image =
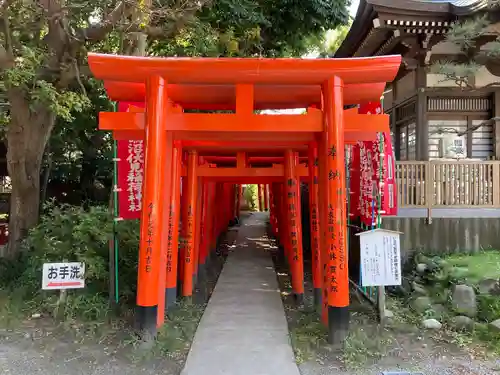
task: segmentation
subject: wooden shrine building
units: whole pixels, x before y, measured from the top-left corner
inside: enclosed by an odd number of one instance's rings
[[[489,17],[489,27],[476,41],[472,56],[479,56],[490,48],[489,43],[497,39],[500,31],[500,8],[490,9],[487,0],[361,0],[351,28],[344,41],[334,55],[335,58],[378,56],[400,54],[403,62],[395,80],[386,86],[383,103],[384,112],[390,115],[392,139],[395,153],[399,212],[397,217],[384,219],[387,227],[405,232],[402,247],[408,250],[422,248],[435,251],[476,250],[489,247],[498,248],[500,243],[496,235],[500,227],[500,121],[495,120],[500,117],[500,67],[498,59],[489,58],[482,61],[473,77],[469,77],[467,89],[460,88],[455,80],[448,80],[431,68],[437,61],[464,61],[460,48],[444,39],[451,24],[482,16]]]
[[[386,89],[384,100],[384,111],[391,115],[391,127],[394,134],[395,152],[398,160],[417,160],[466,158],[483,160],[500,157],[500,121],[489,123],[476,130],[462,135],[466,131],[494,117],[500,117],[500,86],[493,83],[500,82],[498,61],[489,63],[479,69],[472,81],[478,90],[463,90],[454,82],[429,71],[429,67],[437,61],[457,60],[460,53],[458,47],[444,40],[447,31],[452,23],[478,16],[487,11],[487,0],[416,1],[412,0],[361,0],[354,22],[346,38],[336,53],[334,57],[360,57],[402,54],[403,64],[395,80]],[[500,24],[492,23],[491,30],[476,41],[476,48],[480,51],[488,48],[488,44],[499,36]],[[491,18],[499,17],[495,13]]]

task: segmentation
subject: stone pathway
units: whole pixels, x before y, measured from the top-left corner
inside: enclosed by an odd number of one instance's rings
[[[270,254],[266,251],[270,246],[269,240],[265,237],[267,213],[255,213],[242,222],[237,237],[235,247],[229,255],[211,298],[199,325],[184,368],[181,375],[277,375],[300,375],[295,361],[276,276]]]

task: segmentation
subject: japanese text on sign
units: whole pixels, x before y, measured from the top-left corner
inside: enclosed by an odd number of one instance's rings
[[[85,263],[73,262],[66,263],[46,263],[43,265],[42,284],[42,290],[55,290],[70,289],[85,288]]]
[[[361,258],[361,286],[392,286],[401,284],[401,272],[400,233],[381,229],[359,233],[360,238]]]

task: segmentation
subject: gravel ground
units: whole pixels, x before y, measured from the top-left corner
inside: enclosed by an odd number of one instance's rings
[[[176,365],[164,360],[149,361],[145,363],[134,363],[129,360],[119,358],[111,354],[107,354],[105,348],[99,347],[82,347],[76,348],[71,345],[54,345],[53,341],[48,345],[34,344],[30,339],[5,337],[0,339],[0,375],[6,375],[11,374],[24,375],[135,375],[140,373],[144,375],[155,374],[173,375],[177,373]]]
[[[429,358],[418,363],[393,365],[394,366],[378,366],[376,365],[354,371],[345,371],[334,365],[322,365],[314,361],[310,361],[299,365],[300,370],[302,375],[378,375],[385,371],[406,371],[415,374],[421,373],[424,375],[491,375],[500,374],[500,361],[483,362],[479,361],[469,361],[458,358],[433,359]]]

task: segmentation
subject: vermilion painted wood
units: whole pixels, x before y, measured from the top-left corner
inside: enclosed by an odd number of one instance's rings
[[[234,138],[239,137],[239,132],[279,133],[292,132],[296,133],[309,132],[321,132],[323,128],[321,111],[315,110],[303,115],[270,115],[248,114],[190,114],[170,113],[166,114],[165,130],[191,132],[226,132],[233,133]],[[345,133],[354,133],[358,136],[363,133],[375,133],[389,131],[389,116],[382,114],[377,116],[360,114],[351,110],[345,110]],[[99,112],[99,130],[130,131],[145,130],[145,113],[133,112]],[[271,139],[279,134],[263,135]]]
[[[162,156],[166,154],[167,142],[166,132],[162,131],[162,125],[164,121],[163,114],[159,109],[167,105],[167,96],[163,89],[165,81],[160,77],[153,77],[148,88],[148,108],[149,138],[145,143],[145,151],[146,157],[145,170],[150,172],[145,174],[144,195],[142,205],[139,251],[138,268],[137,305],[144,307],[154,307],[158,305],[158,291],[160,267],[160,256],[163,250],[160,238],[164,228],[163,217],[163,209],[160,198],[164,193],[165,161]]]
[[[292,85],[254,85],[254,110],[279,109],[289,109],[306,108],[310,106],[321,107],[321,90],[319,85],[302,86]],[[215,86],[201,85],[168,85],[169,96],[175,103],[188,110],[194,109],[207,110],[236,110],[236,85],[219,85]],[[344,100],[347,105],[379,100],[385,87],[385,82],[367,83],[347,85],[344,94]],[[110,99],[117,101],[141,102],[145,100],[144,92],[145,88],[144,84],[127,82],[105,81],[105,88]]]
[[[194,84],[209,85],[252,84],[261,85],[321,85],[332,76],[337,76],[347,85],[352,84],[388,82],[394,78],[401,64],[401,56],[386,56],[350,59],[311,59],[289,58],[272,59],[258,58],[162,58],[113,55],[89,53],[88,60],[93,75],[99,80],[143,83],[151,76],[162,76],[171,84],[196,85]]]

